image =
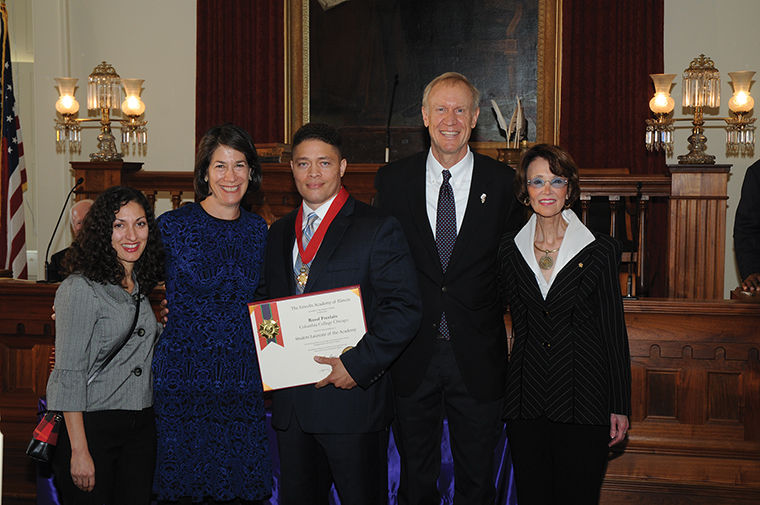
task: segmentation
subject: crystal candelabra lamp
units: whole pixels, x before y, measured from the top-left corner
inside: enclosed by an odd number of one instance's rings
[[[100,132],[98,136],[98,151],[89,155],[92,161],[108,161],[121,160],[123,155],[134,154],[145,155],[147,150],[147,123],[144,119],[145,105],[141,98],[143,79],[122,79],[111,65],[104,61],[93,70],[88,79],[88,90],[87,105],[88,111],[99,116],[91,118],[78,118],[79,104],[74,95],[77,83],[77,78],[55,78],[60,95],[55,105],[57,113],[55,125],[57,152],[64,152],[68,146],[69,153],[81,153],[81,131],[83,122],[100,121]],[[112,114],[122,114],[114,126],[121,129],[121,154],[116,148],[115,139],[112,133]],[[124,100],[121,99],[121,90],[124,86]]]
[[[704,118],[705,109],[717,109],[720,105],[720,75],[711,59],[702,54],[691,62],[688,68],[684,70],[682,86],[683,90],[682,107],[693,111],[693,117],[681,118],[673,118],[674,101],[670,95],[670,88],[675,74],[651,74],[656,92],[648,105],[656,118],[646,120],[645,144],[648,150],[664,150],[668,156],[672,156],[674,122],[684,120],[692,121],[692,131],[688,139],[688,154],[678,156],[679,164],[715,164],[715,157],[706,153],[706,138],[704,134],[705,120],[723,120],[726,124],[726,151],[728,155],[752,155],[754,148],[754,118],[749,118],[754,102],[749,92],[754,72],[748,71],[729,73],[734,87],[734,94],[728,104],[731,116],[727,118]]]

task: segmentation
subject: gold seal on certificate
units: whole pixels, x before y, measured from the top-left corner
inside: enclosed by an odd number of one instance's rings
[[[338,357],[353,348],[366,333],[366,325],[359,285],[344,288],[249,304],[249,310],[262,381],[265,390],[279,389],[318,382],[331,373],[331,366],[314,362],[314,356]]]
[[[262,321],[259,325],[259,333],[265,338],[268,343],[276,342],[276,338],[279,334],[280,330],[279,325],[276,320],[271,319]]]

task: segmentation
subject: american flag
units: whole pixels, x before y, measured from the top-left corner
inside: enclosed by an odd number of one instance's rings
[[[23,195],[27,185],[23,146],[19,119],[16,113],[10,54],[10,42],[8,30],[8,16],[5,1],[0,8],[2,15],[2,24],[0,28],[0,38],[2,42],[3,59],[0,82],[3,94],[1,114],[2,124],[2,151],[0,158],[0,269],[12,270],[14,278],[27,279],[27,273]]]

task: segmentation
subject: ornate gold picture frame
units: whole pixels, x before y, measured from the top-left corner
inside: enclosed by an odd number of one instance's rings
[[[539,13],[537,35],[537,87],[536,92],[537,102],[536,141],[558,143],[559,127],[562,35],[561,30],[562,0],[538,0]],[[283,0],[285,4],[285,35],[284,40],[286,57],[285,74],[285,142],[289,143],[295,130],[310,119],[309,25],[309,0]],[[486,147],[504,147],[501,142],[482,142],[495,145]]]

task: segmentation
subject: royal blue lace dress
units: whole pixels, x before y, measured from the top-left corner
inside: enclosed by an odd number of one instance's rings
[[[253,301],[259,278],[267,230],[266,224],[259,216],[242,210],[239,218],[233,221],[220,220],[208,215],[199,204],[190,204],[160,216],[158,223],[166,250],[166,292],[170,311],[168,323],[155,349],[153,365],[154,385],[154,404],[157,422],[158,444],[154,489],[159,500],[177,500],[181,497],[190,497],[194,502],[209,498],[219,501],[235,499],[257,500],[270,496],[272,485],[271,468],[261,381],[246,303]]]

